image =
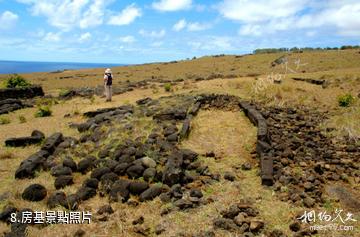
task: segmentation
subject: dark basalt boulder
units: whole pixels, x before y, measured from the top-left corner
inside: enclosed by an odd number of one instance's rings
[[[66,201],[67,205],[66,208],[70,210],[77,210],[78,208],[78,206],[81,200],[78,194],[71,194],[67,196]]]
[[[63,142],[63,137],[62,133],[55,133],[49,137],[45,140],[44,144],[41,149],[42,150],[44,150],[50,153],[51,154],[55,151],[56,147],[62,142]]]
[[[179,152],[173,152],[169,157],[165,166],[162,179],[163,183],[168,185],[171,186],[174,184],[179,183],[183,175],[183,171],[181,167],[183,163],[183,155]]]
[[[62,206],[66,208],[67,208],[67,198],[65,193],[61,191],[58,191],[50,195],[47,201],[47,206],[50,208],[54,208],[58,206]]]
[[[32,201],[34,202],[43,200],[46,196],[47,195],[47,191],[45,187],[39,184],[32,184],[26,188],[22,194],[22,198],[25,200]]]
[[[93,168],[94,166],[93,160],[89,158],[85,158],[80,161],[79,162],[77,166],[77,171],[83,174],[85,174]]]
[[[126,172],[130,178],[137,178],[141,177],[145,169],[142,165],[137,164],[130,166],[126,171]]]
[[[10,138],[5,141],[5,145],[11,147],[19,147],[31,145],[35,144],[39,144],[45,137],[45,135],[41,132],[37,130],[34,130],[31,135],[32,136],[27,137],[11,138]]]
[[[55,177],[57,177],[67,175],[72,175],[72,171],[69,167],[65,167],[61,165],[57,165],[57,166],[51,168],[50,174]]]
[[[96,189],[91,188],[82,186],[77,192],[76,194],[79,198],[79,200],[85,201],[95,196],[96,196]]]
[[[130,165],[127,163],[122,163],[120,164],[119,164],[115,167],[114,172],[118,175],[124,175],[127,169]]]
[[[181,130],[179,134],[181,140],[184,139],[188,138],[189,134],[190,134],[191,124],[190,119],[186,119],[183,123]]]
[[[86,179],[83,183],[83,186],[85,187],[94,188],[92,189],[97,189],[99,185],[99,180],[94,178],[90,178]]]
[[[55,180],[55,181],[54,185],[56,189],[60,189],[70,185],[74,184],[73,179],[74,178],[70,175],[61,175],[63,176],[58,176]]]
[[[91,174],[91,178],[96,178],[96,179],[100,180],[102,176],[106,174],[111,172],[111,170],[107,167],[101,167],[94,169]]]
[[[141,201],[144,201],[151,200],[158,196],[162,193],[162,185],[158,184],[154,184],[156,185],[153,185],[142,193],[141,194],[139,197],[140,202]]]
[[[26,159],[22,161],[19,167],[16,171],[15,174],[15,178],[17,179],[32,178],[35,176],[35,172],[43,167],[44,163],[49,155],[50,155],[47,151],[41,150],[36,153],[30,156]]]
[[[147,182],[141,181],[132,181],[129,186],[129,190],[131,194],[136,195],[138,195],[142,193],[147,189],[149,188],[149,184]]]
[[[130,181],[126,179],[119,179],[119,180],[115,182],[112,186],[110,190],[109,197],[110,195],[110,200],[117,202],[121,201],[124,202],[128,200],[130,192],[129,192],[128,188],[130,184]]]
[[[0,214],[0,221],[10,224],[11,222],[11,215],[12,213],[16,213],[18,211],[17,208],[16,208],[12,206],[8,206],[3,209],[3,210]]]
[[[149,181],[154,179],[156,175],[156,169],[154,168],[148,168],[143,172],[143,176],[145,181]]]
[[[63,161],[63,166],[66,167],[70,168],[73,171],[71,172],[76,172],[77,170],[77,165],[73,159],[69,158],[65,158]]]

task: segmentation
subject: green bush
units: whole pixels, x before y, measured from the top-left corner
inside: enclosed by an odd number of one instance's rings
[[[338,97],[338,102],[339,106],[344,107],[348,107],[354,102],[355,98],[350,94],[346,94]]]
[[[171,91],[171,84],[170,83],[166,83],[164,86],[165,91],[167,92]]]
[[[47,117],[52,115],[52,112],[49,106],[40,106],[38,110],[35,114],[35,117]]]
[[[31,86],[31,82],[30,84],[26,79],[21,76],[17,74],[12,74],[5,82],[5,87],[8,88],[22,88]]]
[[[18,118],[21,124],[22,123],[26,123],[27,121],[25,117],[26,116],[20,115]]]
[[[7,117],[0,117],[0,125],[9,124],[11,122],[9,118]]]
[[[59,93],[59,97],[63,97],[67,96],[70,92],[70,90],[66,89],[61,89]]]

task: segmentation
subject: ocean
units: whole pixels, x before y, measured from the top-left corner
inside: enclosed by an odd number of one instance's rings
[[[88,68],[110,68],[116,66],[123,66],[126,64],[116,64],[94,63],[83,63],[61,62],[34,62],[12,61],[0,61],[0,74],[24,73],[43,72],[53,72],[65,70],[85,69]]]

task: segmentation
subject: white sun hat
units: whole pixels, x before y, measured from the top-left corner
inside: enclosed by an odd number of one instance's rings
[[[109,68],[105,70],[105,73],[108,74],[112,74],[112,72],[110,68]]]

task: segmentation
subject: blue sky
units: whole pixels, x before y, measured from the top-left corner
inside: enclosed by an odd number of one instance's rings
[[[239,54],[248,53],[258,48],[296,47],[332,47],[344,45],[360,45],[360,2],[356,0],[256,0],[143,0],[139,1],[117,0],[0,0],[0,60],[49,61],[113,63],[139,63],[175,60],[214,54]]]

